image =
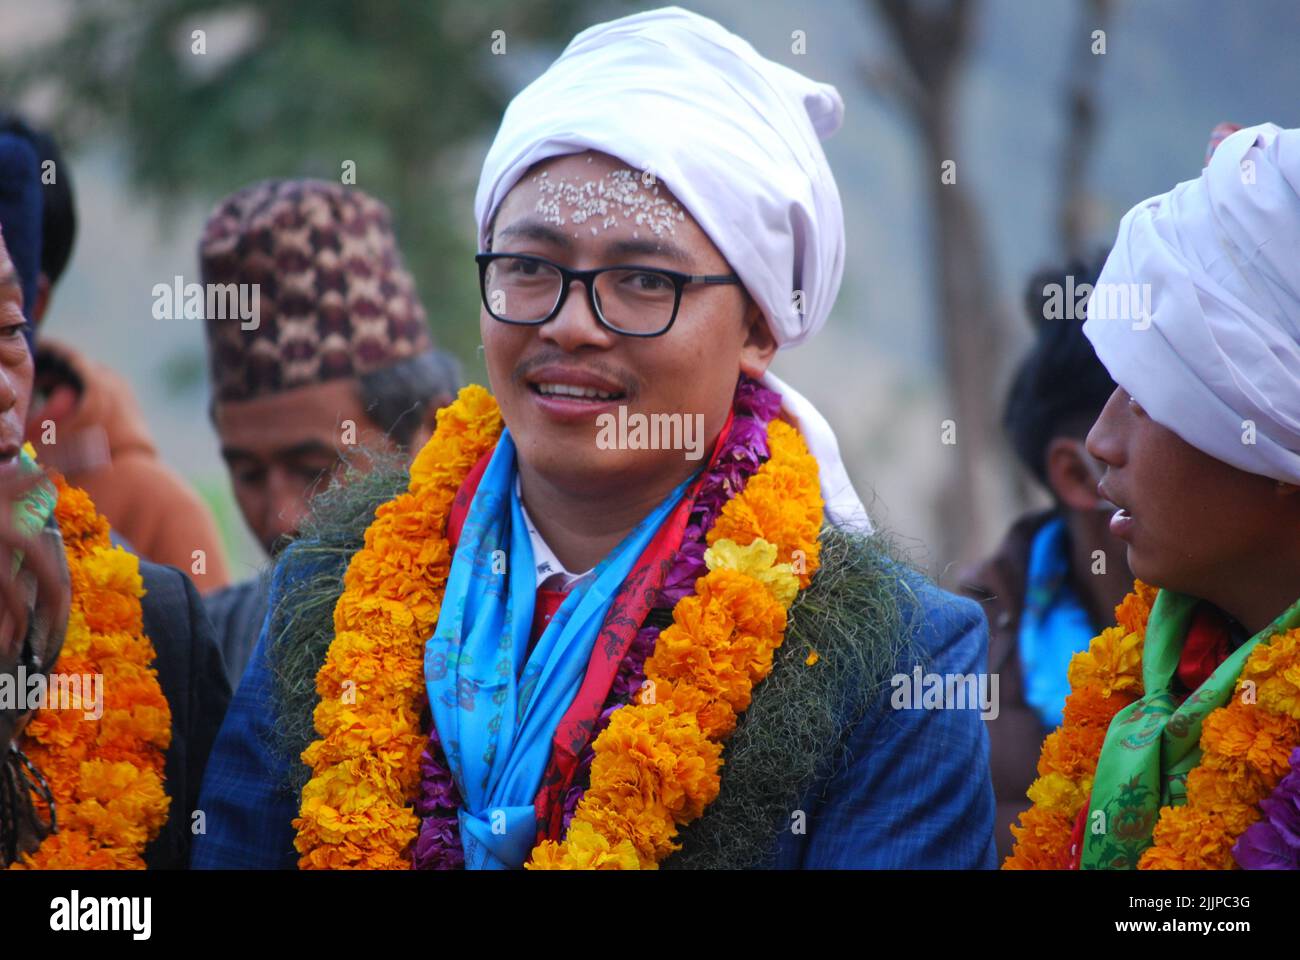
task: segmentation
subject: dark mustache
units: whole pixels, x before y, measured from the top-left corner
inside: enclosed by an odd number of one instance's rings
[[[626,373],[617,369],[600,359],[595,359],[579,363],[573,362],[571,356],[560,350],[547,350],[520,363],[513,372],[512,379],[517,386],[524,387],[526,379],[531,373],[543,367],[552,365],[571,369],[577,371],[589,371],[619,385],[627,399],[632,399],[638,391],[636,382]]]

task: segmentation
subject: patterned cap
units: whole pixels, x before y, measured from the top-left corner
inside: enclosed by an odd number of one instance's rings
[[[210,316],[206,320],[213,391],[216,400],[236,401],[381,369],[434,348],[410,276],[402,262],[386,206],[359,190],[331,182],[311,180],[267,180],[242,189],[220,202],[208,219],[198,250],[203,284],[257,284],[258,324]],[[252,292],[244,287],[244,304],[251,304]]]

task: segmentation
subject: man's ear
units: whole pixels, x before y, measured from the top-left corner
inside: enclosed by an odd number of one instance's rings
[[[760,378],[769,366],[777,349],[777,343],[758,304],[747,295],[747,303],[744,320],[746,327],[746,336],[742,346],[740,367],[742,372],[754,379]]]
[[[1079,511],[1095,511],[1101,507],[1101,499],[1096,489],[1099,478],[1096,474],[1080,440],[1064,436],[1055,436],[1049,441],[1045,455],[1046,473],[1048,484],[1056,498],[1066,507]]]

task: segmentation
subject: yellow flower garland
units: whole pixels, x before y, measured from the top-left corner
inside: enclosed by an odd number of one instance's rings
[[[1203,758],[1187,777],[1187,803],[1161,809],[1153,834],[1154,844],[1140,857],[1139,868],[1229,869],[1236,866],[1230,850],[1243,832],[1262,816],[1257,804],[1269,795],[1289,770],[1289,753],[1300,740],[1300,630],[1290,630],[1256,646],[1244,664],[1233,699],[1205,717],[1200,744]],[[1089,796],[1104,737],[1114,715],[1142,695],[1141,660],[1145,628],[1157,590],[1140,582],[1116,610],[1118,624],[1095,638],[1087,651],[1075,655],[1068,670],[1072,692],[1066,700],[1063,725],[1045,739],[1038,764],[1038,776],[1027,792],[1032,805],[1011,828],[1017,842],[1003,869],[1059,869],[1068,866],[1070,838],[1080,810]]]
[[[766,676],[785,632],[786,609],[817,569],[822,509],[816,462],[793,427],[775,420],[767,427],[771,457],[723,509],[708,538],[708,573],[697,582],[697,594],[680,600],[645,667],[655,700],[621,708],[595,744],[591,785],[562,844],[546,841],[534,850],[530,866],[652,867],[672,850],[677,827],[697,817],[718,793],[721,744],[749,702],[752,686]],[[481,387],[469,386],[439,415],[437,431],[413,463],[408,492],[378,509],[362,549],[352,558],[335,612],[335,637],[317,678],[316,731],[322,736],[302,754],[312,771],[295,825],[301,868],[406,868],[420,825],[413,809],[419,786],[419,758],[427,739],[419,724],[425,696],[422,671],[424,642],[436,625],[452,557],[445,529],[452,501],[475,462],[494,445],[502,426],[496,403]]]
[[[41,709],[31,718],[23,734],[23,750],[45,776],[56,801],[59,831],[45,838],[35,853],[23,856],[10,869],[143,869],[142,852],[166,822],[170,801],[164,790],[164,761],[171,739],[171,713],[152,667],[156,652],[143,631],[141,600],[144,591],[137,558],[109,542],[109,527],[85,493],[54,476],[59,498],[54,513],[63,536],[71,578],[71,605],[65,644],[56,666],[59,674],[102,675],[103,713],[99,720],[86,719],[82,710]]]

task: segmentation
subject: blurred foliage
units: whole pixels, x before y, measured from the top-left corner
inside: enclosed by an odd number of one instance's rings
[[[188,347],[173,352],[163,359],[158,368],[159,378],[168,396],[175,398],[199,387],[203,382],[207,360],[206,351],[200,348]]]
[[[0,88],[22,94],[34,88],[50,89],[55,103],[51,126],[68,145],[104,134],[121,139],[133,188],[165,209],[174,202],[197,199],[209,203],[244,184],[267,177],[300,176],[339,179],[345,161],[355,161],[356,185],[388,203],[438,344],[457,353],[471,373],[476,370],[478,300],[471,223],[465,215],[466,193],[472,196],[479,160],[515,87],[532,78],[588,20],[582,0],[376,0],[278,0],[257,4],[227,0],[78,0],[69,6],[68,30],[48,45],[30,50],[0,72]],[[504,30],[506,55],[492,53],[493,34]],[[203,30],[206,52],[195,52],[195,30]]]

